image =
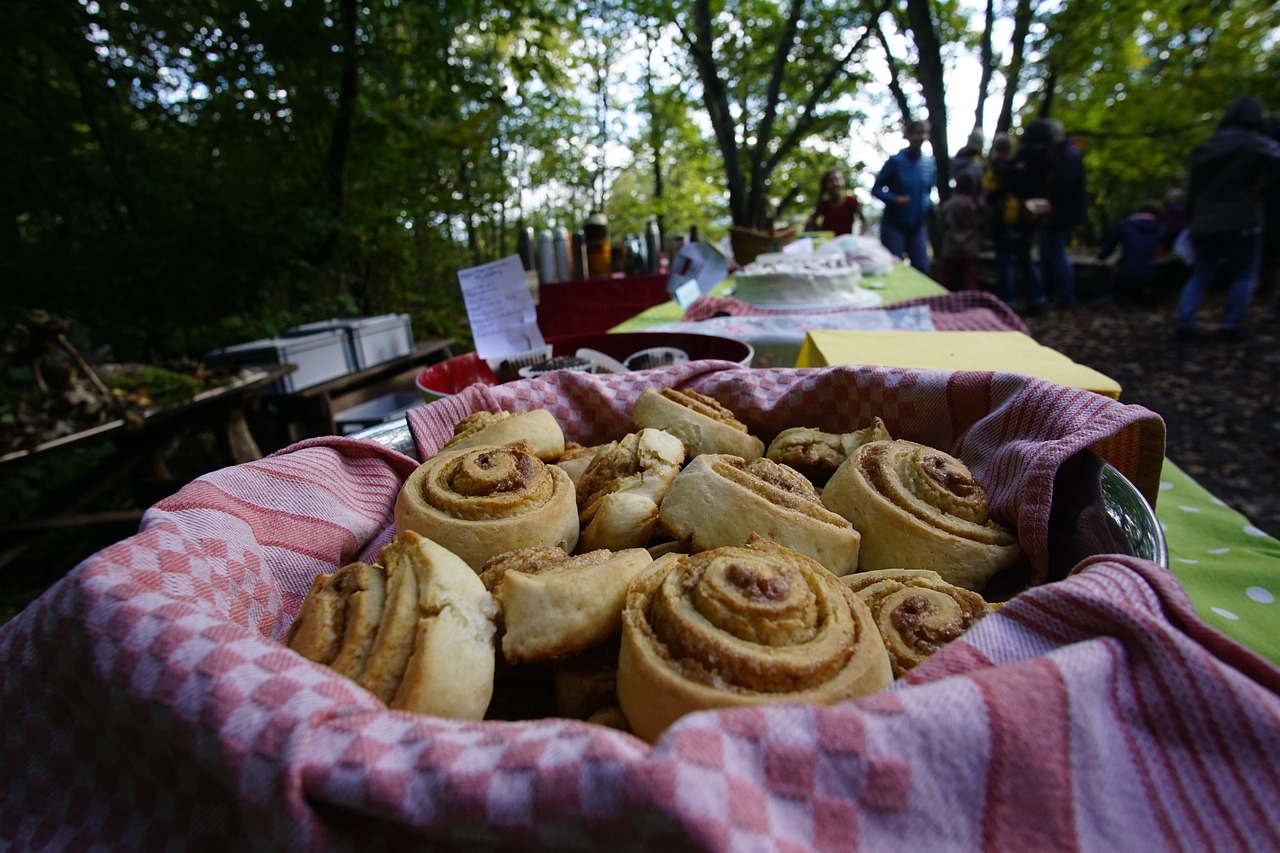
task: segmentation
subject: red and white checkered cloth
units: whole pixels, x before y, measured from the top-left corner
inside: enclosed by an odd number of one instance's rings
[[[735,316],[804,317],[819,315],[841,314],[919,306],[928,306],[934,330],[943,331],[1018,331],[1029,334],[1029,330],[1022,318],[1002,300],[987,291],[961,291],[934,296],[914,298],[872,308],[838,308],[816,311],[790,311],[782,309],[764,309],[733,297],[701,296],[691,303],[684,315],[684,321],[698,321],[721,315]]]
[[[307,441],[260,461],[210,473],[149,510],[138,534],[89,558],[0,631],[0,845],[14,849],[153,848],[452,848],[865,850],[1280,849],[1280,671],[1200,621],[1168,571],[1139,559],[1113,555],[1086,560],[1070,577],[1024,592],[886,692],[836,707],[788,705],[695,714],[681,720],[651,747],[623,733],[574,721],[462,723],[387,709],[361,688],[279,644],[314,574],[372,554],[391,537],[393,498],[416,462],[372,443],[337,437]],[[984,476],[1016,476],[1027,482],[996,489],[999,511],[1016,520],[1038,562],[1046,555],[1025,500],[1044,510],[1054,462],[1090,445],[1154,496],[1163,434],[1161,422],[1145,410],[1020,377],[856,369],[749,371],[707,362],[613,378],[564,373],[490,389],[476,388],[413,413],[414,430],[424,451],[441,440],[440,430],[470,408],[550,405],[572,438],[589,443],[625,426],[627,405],[645,384],[679,384],[718,396],[764,435],[802,415],[821,426],[857,426],[874,412],[899,434],[952,447]]]

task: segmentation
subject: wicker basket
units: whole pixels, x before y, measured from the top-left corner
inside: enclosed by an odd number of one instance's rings
[[[797,235],[797,230],[795,226],[767,231],[733,225],[730,229],[730,240],[735,262],[741,267],[750,263],[760,254],[778,251],[784,246],[794,241]]]

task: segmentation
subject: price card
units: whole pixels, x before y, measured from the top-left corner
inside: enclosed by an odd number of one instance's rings
[[[536,309],[526,281],[525,271],[517,254],[479,266],[461,270],[457,273],[478,355],[486,360],[527,352],[544,345],[545,341],[537,324]]]
[[[698,242],[684,245],[672,261],[666,290],[684,309],[701,294],[709,293],[727,274],[727,262],[721,253],[705,242]]]

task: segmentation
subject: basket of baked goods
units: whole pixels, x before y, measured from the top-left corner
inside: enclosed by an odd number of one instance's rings
[[[1155,503],[1163,454],[1164,423],[1147,409],[1015,374],[852,367],[752,370],[727,361],[693,360],[611,375],[562,370],[498,385],[474,384],[406,415],[411,441],[398,449],[358,437],[311,438],[263,460],[207,474],[148,511],[137,534],[90,558],[0,632],[3,837],[33,846],[54,836],[122,846],[350,847],[787,849],[1162,846],[1186,819],[1168,795],[1173,785],[1196,803],[1202,786],[1226,802],[1275,803],[1277,782],[1258,734],[1277,714],[1260,662],[1199,621],[1165,566],[1134,553],[1133,538],[1104,498],[1100,471],[1117,470],[1143,502]],[[1235,807],[1212,812],[1223,837],[1256,842],[1264,822]]]

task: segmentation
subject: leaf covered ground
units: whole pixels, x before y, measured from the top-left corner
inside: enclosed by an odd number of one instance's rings
[[[1146,406],[1164,418],[1168,432],[1166,456],[1208,490],[1271,535],[1280,535],[1280,334],[1280,321],[1264,319],[1274,297],[1260,294],[1254,301],[1243,341],[1221,341],[1212,335],[1221,315],[1222,292],[1212,292],[1198,315],[1203,338],[1188,342],[1172,341],[1175,293],[1163,293],[1150,303],[1139,305],[1082,306],[1070,311],[1055,311],[1025,320],[1036,340],[1114,378],[1121,386],[1121,401]]]

